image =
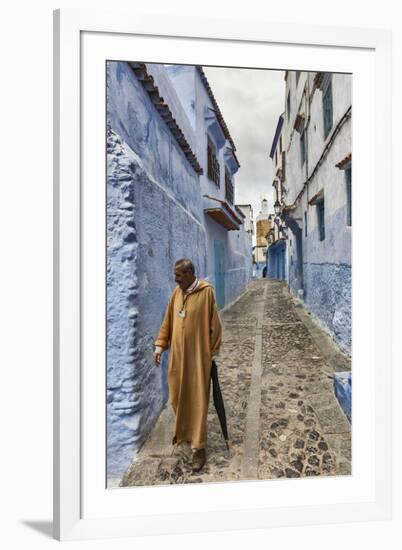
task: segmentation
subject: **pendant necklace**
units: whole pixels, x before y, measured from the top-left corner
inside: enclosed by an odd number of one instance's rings
[[[182,302],[182,306],[178,313],[178,316],[181,318],[185,318],[185,315],[186,313],[184,309],[184,305],[186,300],[189,295],[188,293],[184,298]]]

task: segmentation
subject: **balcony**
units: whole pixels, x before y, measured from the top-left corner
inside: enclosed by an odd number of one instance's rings
[[[227,202],[207,195],[203,196],[204,213],[227,230],[239,230],[240,226],[243,222],[241,218],[231,207]]]

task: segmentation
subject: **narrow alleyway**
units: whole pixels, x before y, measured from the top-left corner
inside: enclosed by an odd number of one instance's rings
[[[208,436],[207,463],[200,473],[191,472],[190,449],[180,447],[173,456],[171,442],[174,419],[169,403],[164,409],[153,431],[134,462],[123,476],[120,486],[146,485],[255,479],[292,478],[304,476],[331,475],[347,475],[351,473],[351,432],[350,425],[333,395],[332,372],[350,369],[350,362],[336,347],[328,336],[313,321],[303,308],[295,304],[284,282],[270,279],[261,279],[252,281],[247,292],[230,308],[221,314],[224,330],[221,354],[217,362],[222,392],[225,402],[231,447],[227,453],[211,396],[208,420]]]

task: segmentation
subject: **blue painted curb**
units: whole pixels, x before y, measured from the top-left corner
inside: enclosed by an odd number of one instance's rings
[[[352,389],[352,381],[351,372],[341,372],[339,373],[334,373],[333,381],[334,385],[334,391],[340,405],[345,414],[351,423]]]

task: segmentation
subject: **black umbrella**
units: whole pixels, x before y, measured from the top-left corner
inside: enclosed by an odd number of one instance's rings
[[[221,390],[219,385],[218,374],[217,366],[214,360],[212,360],[211,372],[211,376],[213,385],[213,399],[214,403],[219,419],[221,426],[222,432],[225,439],[226,443],[227,450],[229,450],[228,434],[226,416],[224,404],[222,395]]]

